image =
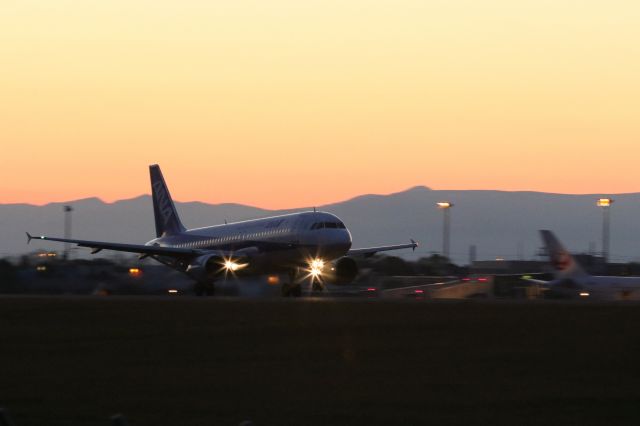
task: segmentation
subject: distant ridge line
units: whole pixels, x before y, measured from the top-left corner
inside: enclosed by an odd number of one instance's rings
[[[455,194],[456,193],[490,193],[513,194],[531,194],[555,196],[578,197],[588,196],[595,197],[601,197],[605,196],[614,197],[618,197],[640,195],[640,191],[636,192],[616,193],[597,193],[575,194],[556,192],[547,192],[531,190],[511,190],[489,189],[435,189],[422,185],[418,185],[404,190],[385,194],[369,193],[358,195],[342,200],[335,201],[323,204],[320,206],[330,206],[343,203],[366,198],[381,198],[398,196],[423,192]],[[41,207],[83,203],[99,203],[105,205],[114,205],[119,203],[130,202],[140,200],[150,199],[150,194],[142,194],[137,196],[110,201],[106,201],[97,196],[87,197],[73,200],[57,201],[53,201],[43,204],[35,204],[26,202],[14,203],[0,203],[0,206],[24,206]],[[218,203],[198,200],[182,201],[176,200],[176,203],[183,204],[191,204],[195,203],[210,206],[236,206],[249,207],[266,211],[286,211],[312,208],[308,206],[284,208],[266,208],[253,205],[236,202],[224,202]]]

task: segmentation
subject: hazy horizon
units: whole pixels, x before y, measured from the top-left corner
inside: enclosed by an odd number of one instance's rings
[[[519,252],[527,259],[535,255],[540,246],[538,229],[553,229],[570,250],[583,251],[592,250],[601,241],[602,209],[596,206],[597,195],[566,195],[531,192],[483,191],[440,191],[415,190],[386,195],[365,196],[318,207],[338,216],[352,232],[354,247],[364,247],[408,242],[411,237],[422,244],[415,251],[401,250],[392,254],[410,259],[427,256],[442,249],[442,211],[436,207],[436,203],[446,198],[456,206],[451,210],[452,229],[451,256],[459,263],[466,261],[470,245],[477,245],[479,259],[504,258],[517,260]],[[136,243],[148,242],[155,234],[153,209],[150,197],[143,196],[117,203],[106,204],[94,198],[85,203],[73,203],[73,236],[82,239]],[[64,215],[61,203],[39,207],[26,205],[0,205],[0,253],[19,253],[40,248],[57,249],[54,243],[26,243],[25,234],[59,236],[63,233]],[[640,261],[636,243],[640,238],[637,222],[637,213],[640,208],[640,193],[614,195],[615,203],[611,209],[611,258],[615,261]],[[309,209],[309,206],[274,212],[255,207],[236,204],[211,205],[206,203],[177,201],[177,208],[185,226],[191,229],[288,213],[293,210]]]

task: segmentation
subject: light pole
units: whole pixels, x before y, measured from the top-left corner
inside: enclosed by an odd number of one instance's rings
[[[64,230],[64,239],[71,239],[71,213],[74,209],[69,205],[64,205],[63,210],[65,215]],[[65,243],[64,248],[64,259],[65,261],[69,259],[70,247],[70,243]]]
[[[437,207],[443,211],[443,242],[442,255],[448,259],[450,255],[450,210],[454,205],[453,203],[446,201],[444,202],[438,202]]]
[[[602,235],[602,256],[605,264],[607,263],[609,258],[610,238],[610,208],[614,201],[613,199],[609,198],[600,198],[597,202],[597,206],[601,207],[603,212]]]

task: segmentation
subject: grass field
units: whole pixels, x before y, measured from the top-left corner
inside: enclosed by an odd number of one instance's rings
[[[640,304],[444,302],[440,303],[412,301],[393,302],[354,300],[272,300],[262,301],[177,298],[6,298],[0,298],[0,405],[8,408],[18,426],[65,425],[108,425],[110,415],[123,412],[132,426],[233,425],[250,418],[257,425],[407,425],[416,424],[441,425],[640,425]]]

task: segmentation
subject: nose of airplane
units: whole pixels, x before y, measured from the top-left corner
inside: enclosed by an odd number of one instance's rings
[[[350,233],[348,229],[343,229],[341,233],[342,235],[342,239],[341,243],[345,246],[347,251],[351,248],[352,244],[352,238]]]
[[[338,229],[336,230],[328,230],[324,244],[331,257],[335,258],[344,256],[350,249],[352,244],[352,240],[350,232],[346,229]]]
[[[322,257],[326,259],[335,259],[344,256],[349,250],[352,244],[351,235],[347,229],[325,229],[313,234],[314,239],[312,244],[316,247],[316,251],[314,255]]]

